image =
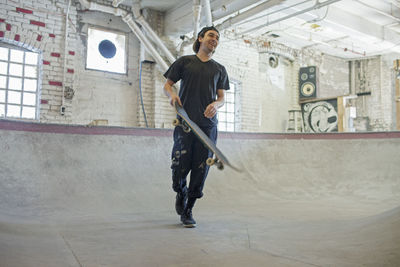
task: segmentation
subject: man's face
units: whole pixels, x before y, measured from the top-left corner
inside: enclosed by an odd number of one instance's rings
[[[214,30],[209,30],[205,33],[204,37],[199,36],[199,42],[201,43],[200,48],[201,49],[206,49],[207,52],[214,52],[219,43],[219,33]]]

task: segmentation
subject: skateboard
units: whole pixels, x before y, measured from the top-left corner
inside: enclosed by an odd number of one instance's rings
[[[175,118],[172,125],[182,127],[183,131],[187,133],[192,131],[199,140],[214,154],[215,158],[208,158],[205,163],[210,166],[215,165],[219,170],[223,170],[225,165],[230,167],[236,171],[241,172],[241,170],[231,164],[224,154],[220,151],[209,137],[201,130],[199,126],[194,123],[189,117],[185,110],[179,104],[175,102],[175,110],[177,114],[182,120],[182,123],[179,119]]]

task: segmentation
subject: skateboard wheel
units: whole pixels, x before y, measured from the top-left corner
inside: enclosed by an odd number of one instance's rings
[[[217,162],[217,167],[219,170],[223,170],[224,169],[224,165],[220,162]]]
[[[209,158],[206,160],[206,164],[209,166],[210,166],[214,165],[215,161],[213,158]]]
[[[180,125],[180,123],[178,119],[174,119],[172,123],[174,125],[172,126],[176,126]]]
[[[190,128],[185,121],[182,123],[182,128],[185,133],[188,133],[192,130]]]

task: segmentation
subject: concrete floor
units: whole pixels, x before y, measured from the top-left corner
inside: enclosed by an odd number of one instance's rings
[[[244,173],[236,173],[229,169],[222,171],[212,168],[205,187],[205,197],[198,201],[193,212],[199,227],[192,229],[183,229],[174,210],[174,194],[171,189],[170,167],[171,131],[110,128],[92,128],[29,124],[0,121],[0,266],[50,266],[283,266],[400,266],[400,133],[379,134],[307,135],[220,134],[219,146],[234,163],[244,169]]]

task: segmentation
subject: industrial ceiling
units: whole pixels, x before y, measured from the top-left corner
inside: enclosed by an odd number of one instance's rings
[[[343,58],[360,58],[391,53],[400,53],[400,0],[264,0],[260,1],[254,0],[210,0],[211,12],[214,24],[219,26],[223,30],[228,31],[236,37],[251,40],[273,41],[297,49],[312,48],[327,54]],[[120,3],[127,6],[139,1],[142,8],[151,8],[165,13],[165,34],[175,36],[185,35],[193,31],[193,1],[166,0],[162,1],[152,0],[125,0]],[[205,16],[202,9],[202,15],[201,26],[205,25]]]

